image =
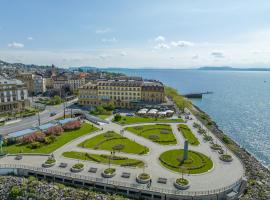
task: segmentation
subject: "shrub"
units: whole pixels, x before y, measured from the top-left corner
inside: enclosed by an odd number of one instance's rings
[[[46,131],[46,135],[59,135],[64,131],[62,127],[59,125],[51,127]]]
[[[77,169],[81,169],[85,166],[81,163],[76,163],[78,164],[74,164],[72,167],[72,168]]]
[[[116,114],[114,117],[114,121],[118,122],[119,121],[120,121],[122,117],[121,116],[120,114]]]
[[[39,148],[41,146],[40,142],[33,142],[29,144],[29,148],[34,149]]]
[[[81,122],[77,120],[75,121],[68,122],[63,125],[63,129],[66,130],[72,130],[77,129],[81,127]]]
[[[35,141],[40,142],[44,142],[45,140],[46,135],[42,132],[36,132],[35,134],[34,132]]]
[[[222,141],[227,144],[230,144],[230,140],[228,136],[224,135],[222,137]]]
[[[190,182],[186,179],[182,178],[178,178],[177,180],[176,178],[176,183],[180,185],[188,185],[189,183]]]
[[[118,151],[120,151],[125,148],[125,145],[121,144],[118,144],[114,146],[113,145],[112,149]]]
[[[104,170],[104,173],[107,174],[114,174],[116,170],[115,168],[108,168]]]

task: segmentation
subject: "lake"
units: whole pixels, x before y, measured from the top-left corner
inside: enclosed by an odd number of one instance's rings
[[[128,75],[139,76],[150,79],[156,79],[161,81],[165,84],[175,88],[182,94],[197,92],[203,92],[210,91],[214,94],[203,95],[203,99],[192,100],[194,104],[210,115],[222,130],[234,140],[253,154],[267,166],[270,167],[270,72],[224,71],[183,70],[175,69],[110,69],[107,71],[124,73]]]

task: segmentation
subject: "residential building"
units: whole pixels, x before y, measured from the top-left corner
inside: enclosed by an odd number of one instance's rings
[[[109,103],[113,103],[116,107],[127,108],[135,108],[141,105],[158,104],[164,102],[165,95],[164,94],[164,87],[162,83],[157,81],[145,81],[141,79],[136,78],[135,80],[131,78],[126,78],[123,80],[116,79],[112,80],[102,80],[92,81],[79,88],[79,104],[86,106],[95,106],[104,104]]]
[[[35,74],[29,73],[22,73],[18,72],[17,76],[16,74],[16,79],[18,79],[22,81],[26,85],[29,94],[34,95],[38,94],[43,93],[46,91],[46,84],[45,80],[42,75]]]
[[[13,80],[5,79],[0,77],[0,114],[7,113],[14,113],[19,112],[24,110],[25,108],[30,106],[30,103],[28,99],[28,91],[26,86],[19,80]]]

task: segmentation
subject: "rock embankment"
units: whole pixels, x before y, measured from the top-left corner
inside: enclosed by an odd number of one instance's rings
[[[198,119],[203,123],[219,138],[225,143],[226,143],[229,148],[240,158],[245,167],[245,175],[248,180],[247,187],[243,194],[240,198],[240,200],[270,200],[270,171],[259,161],[256,158],[243,148],[240,147],[240,146],[221,131],[216,123],[204,112],[197,107],[193,106],[196,108],[195,114]]]
[[[0,199],[3,200],[62,200],[128,200],[128,199],[117,195],[113,195],[100,193],[88,190],[85,190],[77,188],[68,187],[61,184],[54,183],[50,183],[43,181],[39,181],[32,177],[28,178],[17,177],[13,176],[0,176]]]

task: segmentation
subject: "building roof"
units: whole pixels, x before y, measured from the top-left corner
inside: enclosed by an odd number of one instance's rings
[[[68,122],[74,121],[78,119],[76,118],[65,118],[67,119],[59,120],[58,123],[62,125]]]
[[[44,124],[38,127],[38,129],[42,130],[46,130],[51,127],[55,126],[57,124],[51,123],[46,123],[48,124]]]
[[[19,137],[33,133],[37,131],[38,130],[33,128],[33,129],[28,128],[30,129],[26,129],[19,131],[8,134],[8,138],[15,138]]]

